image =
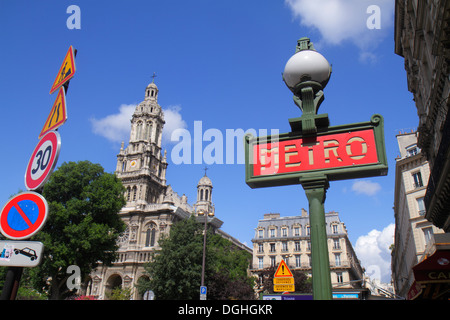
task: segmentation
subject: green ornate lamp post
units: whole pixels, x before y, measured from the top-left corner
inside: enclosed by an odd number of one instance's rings
[[[326,229],[324,204],[329,181],[387,175],[388,168],[384,142],[383,117],[375,113],[369,121],[335,126],[329,126],[328,114],[318,114],[318,109],[324,98],[323,90],[327,84],[331,74],[331,67],[327,60],[315,50],[307,37],[298,40],[295,54],[287,61],[282,79],[294,95],[293,100],[303,113],[301,117],[289,119],[291,132],[275,136],[255,137],[250,134],[246,135],[244,140],[246,171],[246,183],[253,188],[301,184],[304,190],[309,203],[313,285],[313,296],[315,300],[332,300],[330,270]]]
[[[331,75],[331,67],[326,59],[315,50],[309,38],[302,38],[297,41],[296,53],[287,61],[283,75],[283,79],[287,86],[294,94],[294,103],[303,111],[300,118],[289,119],[292,131],[301,131],[304,136],[315,135],[318,130],[329,127],[328,114],[317,114],[320,105],[324,99],[323,91]],[[321,300],[332,300],[330,270],[327,240],[324,205],[326,194],[329,184],[326,174],[306,174],[298,180],[304,189],[309,203],[312,270],[312,276],[314,292],[314,299]]]

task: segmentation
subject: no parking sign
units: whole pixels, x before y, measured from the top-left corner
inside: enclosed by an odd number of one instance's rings
[[[10,199],[5,205],[0,213],[0,231],[7,238],[15,240],[20,240],[30,238],[42,228],[46,221],[48,216],[48,206],[47,202],[43,196],[34,192],[23,192]]]

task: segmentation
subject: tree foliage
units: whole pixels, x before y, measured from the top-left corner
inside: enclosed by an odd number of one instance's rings
[[[44,227],[33,239],[44,243],[44,253],[41,264],[31,270],[35,287],[42,289],[53,299],[60,299],[71,293],[66,285],[66,281],[69,276],[66,272],[68,266],[75,265],[80,268],[82,278],[87,275],[97,266],[99,261],[109,266],[115,259],[116,245],[119,234],[124,231],[125,226],[118,213],[125,204],[123,195],[124,188],[120,180],[113,174],[105,173],[101,165],[86,161],[63,163],[52,175],[42,191],[49,205],[49,217]]]
[[[168,299],[172,300],[183,299],[199,299],[201,281],[203,248],[203,224],[197,223],[194,217],[174,223],[167,238],[160,239],[159,243],[161,250],[154,254],[153,259],[145,268],[149,276],[149,280],[142,281],[137,287],[142,294],[147,290],[153,290],[157,299]],[[250,254],[235,248],[230,242],[219,235],[213,234],[208,230],[207,237],[205,272],[205,284],[208,288],[208,299],[253,298],[252,279],[247,276],[247,269],[251,258]]]

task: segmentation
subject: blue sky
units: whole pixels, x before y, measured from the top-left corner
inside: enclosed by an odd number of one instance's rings
[[[62,147],[58,165],[70,161],[88,160],[102,165],[107,172],[114,172],[121,141],[129,140],[129,111],[144,98],[144,91],[156,71],[155,82],[159,89],[158,102],[166,112],[167,128],[185,127],[193,135],[194,121],[201,121],[203,130],[216,129],[224,135],[227,129],[277,129],[281,133],[290,131],[288,119],[300,116],[301,112],[292,101],[292,94],[281,79],[284,65],[294,53],[297,39],[307,36],[332,65],[333,70],[320,111],[329,114],[331,125],[368,121],[375,112],[384,116],[386,149],[389,163],[388,176],[330,183],[325,206],[326,211],[337,211],[345,224],[351,241],[366,268],[379,265],[382,280],[389,281],[390,258],[386,248],[393,242],[392,236],[395,157],[399,154],[395,134],[416,128],[418,121],[415,105],[407,88],[404,59],[394,54],[393,17],[393,1],[384,0],[310,1],[301,0],[279,1],[234,0],[224,1],[191,0],[151,1],[20,1],[0,0],[0,104],[2,111],[0,130],[3,137],[2,176],[0,199],[4,204],[10,196],[25,188],[23,179],[28,161],[55,98],[49,91],[67,49],[72,45],[78,50],[76,60],[77,70],[66,95],[68,120],[60,129]],[[243,164],[174,164],[170,158],[171,151],[176,143],[170,141],[170,130],[166,130],[163,148],[167,149],[169,161],[167,181],[179,195],[186,194],[191,205],[196,201],[196,187],[206,165],[214,186],[213,195],[217,217],[224,222],[222,229],[250,246],[259,219],[267,212],[278,212],[283,216],[298,215],[308,204],[301,185],[256,189],[252,189],[245,185]],[[68,29],[66,22],[71,15],[65,11],[72,3],[81,9],[80,29]],[[369,29],[366,23],[374,13],[366,8],[375,4],[380,10],[380,29]],[[204,140],[203,149],[210,143]]]

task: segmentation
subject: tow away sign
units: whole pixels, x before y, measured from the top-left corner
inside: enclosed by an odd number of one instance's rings
[[[0,266],[34,267],[40,263],[44,246],[41,242],[33,241],[21,241],[5,240],[0,242]]]

